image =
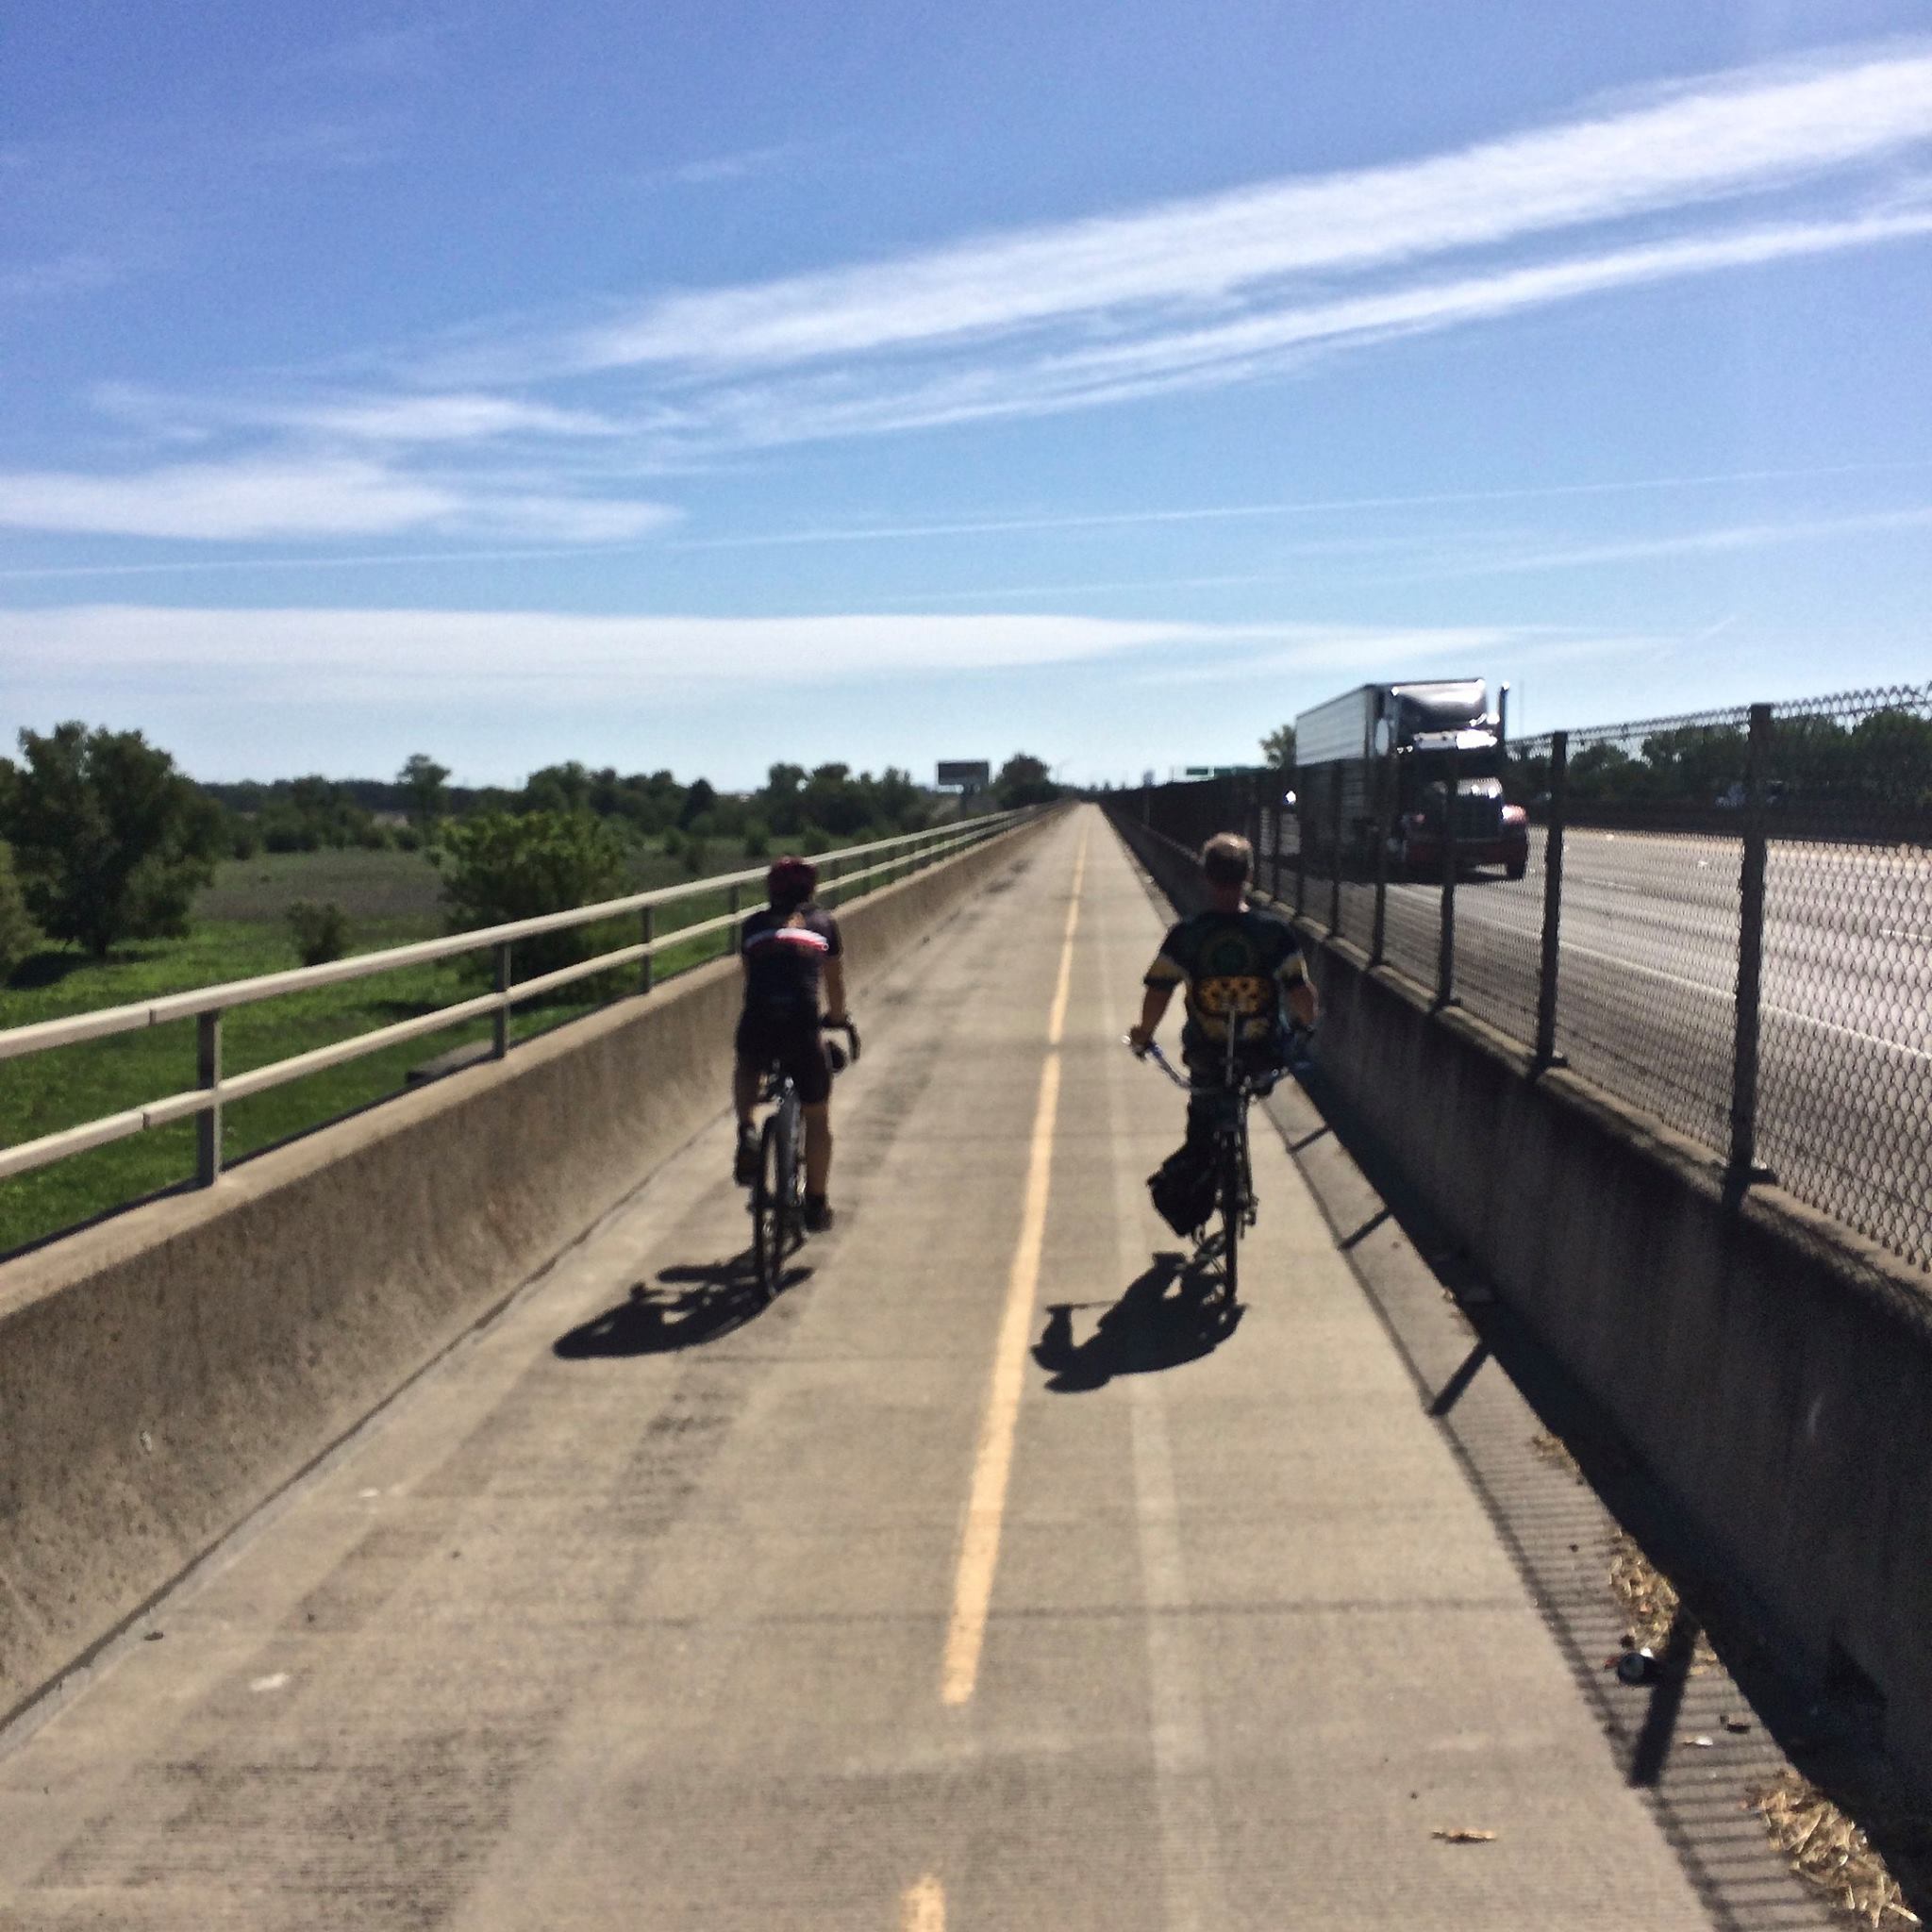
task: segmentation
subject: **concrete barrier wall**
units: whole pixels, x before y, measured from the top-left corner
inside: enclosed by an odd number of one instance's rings
[[[513,1051],[508,1058],[443,1080],[233,1169],[213,1189],[164,1198],[0,1267],[0,1722],[117,1629],[211,1546],[563,1249],[724,1107],[740,968],[726,958]],[[1038,821],[838,909],[858,990],[971,893],[1020,860],[1046,822]]]
[[[1864,1678],[1882,1694],[1885,1746],[1922,1790],[1932,1791],[1932,1281],[1773,1187],[1733,1194],[1721,1158],[1561,1069],[1535,1074],[1528,1051],[1457,1009],[1433,1010],[1430,991],[1303,923],[1324,1008],[1317,1058],[1347,1104],[1524,1320],[1607,1412],[1772,1637],[1821,1690]],[[1138,825],[1116,819],[1121,834],[1177,905],[1198,906],[1198,883],[1188,858]]]

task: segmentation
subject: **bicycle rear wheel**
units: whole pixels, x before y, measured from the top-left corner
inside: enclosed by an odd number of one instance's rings
[[[752,1196],[753,1255],[758,1285],[766,1301],[776,1293],[788,1246],[788,1201],[791,1180],[779,1119],[775,1114],[766,1120],[760,1139],[758,1171]]]
[[[1221,1257],[1224,1301],[1230,1309],[1238,1300],[1238,1261],[1241,1233],[1246,1215],[1246,1187],[1241,1138],[1238,1132],[1227,1134],[1222,1145],[1219,1179],[1219,1202],[1223,1224],[1223,1251]]]

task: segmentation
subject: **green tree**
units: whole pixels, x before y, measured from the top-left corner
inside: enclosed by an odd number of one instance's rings
[[[447,836],[443,893],[451,931],[463,931],[562,911],[620,896],[625,887],[625,848],[620,832],[609,823],[585,810],[477,814],[452,826]],[[588,958],[592,946],[580,928],[519,941],[515,953],[520,977],[528,977]]]
[[[1059,788],[1053,782],[1048,766],[1040,758],[1024,754],[1015,754],[1002,766],[993,782],[992,790],[1000,806],[1008,809],[1028,805],[1049,802],[1059,796]]]
[[[214,860],[226,847],[223,808],[175,769],[173,758],[136,732],[113,732],[70,721],[45,735],[21,731],[25,764],[16,782],[10,821],[24,896],[29,912],[52,939],[77,942],[100,957],[123,940],[184,936],[194,893],[212,878]]]
[[[397,782],[407,788],[409,796],[408,814],[411,821],[425,836],[447,808],[446,782],[451,771],[425,753],[415,753],[408,758],[398,774]]]
[[[1283,724],[1258,741],[1268,766],[1284,770],[1293,769],[1295,761],[1296,735],[1293,724]]]
[[[6,983],[16,966],[38,947],[42,937],[28,912],[14,866],[10,846],[0,841],[0,986]]]

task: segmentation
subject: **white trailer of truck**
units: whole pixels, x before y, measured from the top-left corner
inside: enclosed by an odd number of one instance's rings
[[[1457,868],[1501,865],[1511,879],[1523,877],[1527,862],[1527,813],[1504,800],[1502,780],[1507,759],[1505,685],[1491,711],[1482,679],[1455,679],[1364,685],[1301,714],[1295,721],[1295,793],[1306,850],[1364,871],[1374,868],[1378,840],[1386,844],[1392,872],[1401,876],[1441,870],[1445,858],[1445,809],[1454,771],[1453,820]]]

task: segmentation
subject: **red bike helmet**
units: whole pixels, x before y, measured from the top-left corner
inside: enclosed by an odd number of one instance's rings
[[[793,907],[809,903],[815,891],[818,879],[816,867],[804,858],[788,855],[778,858],[769,868],[766,880],[768,899],[774,906]]]

